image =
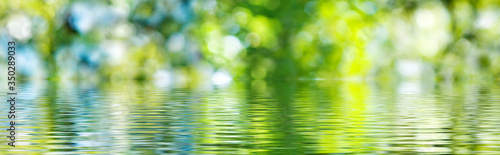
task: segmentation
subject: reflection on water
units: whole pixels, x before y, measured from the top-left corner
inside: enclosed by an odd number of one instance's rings
[[[44,85],[24,84],[19,89],[21,101],[17,103],[19,136],[15,150],[5,145],[0,146],[13,154],[33,153],[78,154],[102,154],[119,153],[142,154],[181,153],[206,154],[306,154],[329,153],[365,153],[370,154],[407,153],[470,154],[500,154],[500,90],[498,86],[487,86],[479,84],[465,84],[428,86],[417,83],[405,83],[389,85],[382,85],[364,82],[313,81],[313,82],[280,83],[255,82],[251,84],[234,84],[225,87],[185,88],[157,88],[151,85],[130,83],[101,85],[93,87],[50,84]],[[7,117],[1,117],[1,129],[7,128]],[[8,104],[0,104],[4,114]],[[6,145],[7,139],[2,137],[1,143]],[[2,135],[8,133],[3,130]]]

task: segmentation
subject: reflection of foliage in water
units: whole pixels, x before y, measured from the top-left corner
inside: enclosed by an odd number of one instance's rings
[[[499,87],[473,84],[438,85],[426,88],[416,82],[410,82],[399,85],[391,85],[354,81],[302,81],[282,83],[276,82],[257,85],[236,82],[228,87],[212,87],[204,89],[186,88],[159,88],[152,84],[138,84],[134,83],[120,84],[105,84],[81,87],[56,82],[45,86],[21,85],[19,89],[31,98],[22,99],[23,106],[20,120],[24,122],[20,128],[22,147],[18,153],[13,149],[7,149],[13,154],[37,152],[47,153],[102,154],[135,152],[141,154],[182,153],[211,154],[283,154],[297,153],[318,154],[322,153],[405,154],[425,153],[446,154],[498,154],[500,150],[498,128],[500,105],[496,103],[500,98]],[[0,108],[5,108],[6,104],[0,104]]]
[[[435,79],[448,80],[468,79],[477,77],[491,79],[500,75],[500,67],[497,41],[499,36],[498,3],[491,1],[373,1],[366,0],[348,1],[282,1],[274,0],[240,1],[216,0],[198,1],[112,1],[106,2],[70,1],[48,1],[34,0],[26,3],[10,2],[1,4],[2,41],[10,36],[19,41],[20,54],[30,60],[20,66],[26,68],[22,75],[33,77],[47,76],[54,79],[105,79],[115,81],[126,79],[148,80],[153,79],[187,79],[196,80],[209,78],[215,74],[250,79],[277,79],[351,77],[371,77],[385,79],[394,77]]]

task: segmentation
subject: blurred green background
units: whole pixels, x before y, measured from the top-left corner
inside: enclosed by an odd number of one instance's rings
[[[7,49],[8,40],[17,40],[18,74],[24,79],[31,80],[48,79],[56,81],[121,81],[126,80],[153,81],[160,85],[207,81],[217,84],[223,84],[235,79],[245,81],[264,80],[337,79],[371,79],[379,81],[412,80],[439,81],[451,81],[478,80],[499,81],[500,73],[500,14],[500,1],[455,1],[447,0],[411,1],[381,0],[323,1],[237,0],[127,1],[123,0],[89,1],[26,0],[0,2],[0,48]],[[6,51],[0,54],[2,70],[6,68]]]
[[[500,101],[500,1],[490,0],[476,1],[426,0],[321,0],[315,1],[293,0],[158,0],[117,0],[97,1],[22,0],[0,2],[0,50],[0,64],[1,80],[7,80],[7,42],[16,40],[18,109],[19,140],[17,149],[9,148],[5,154],[110,154],[159,154],[163,153],[234,154],[316,154],[322,153],[398,154],[499,154],[500,150]],[[9,125],[5,116],[0,127],[5,130]],[[8,109],[8,104],[0,104],[0,109]]]

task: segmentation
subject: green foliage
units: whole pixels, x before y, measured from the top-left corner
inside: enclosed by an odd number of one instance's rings
[[[0,5],[0,25],[24,46],[33,47],[43,64],[41,68],[49,73],[46,77],[55,79],[66,78],[86,79],[90,75],[99,79],[116,80],[125,79],[152,80],[158,71],[165,70],[184,78],[196,81],[209,77],[215,72],[222,70],[228,70],[232,77],[244,79],[256,79],[293,80],[301,78],[351,78],[356,77],[382,79],[392,79],[397,78],[442,80],[495,79],[500,75],[500,59],[497,40],[500,36],[500,24],[498,20],[498,3],[493,1],[374,1],[366,0],[344,1],[289,1],[271,0],[237,1],[222,0],[218,1],[111,1],[104,2],[92,1],[53,1],[32,0],[20,2],[7,2]],[[7,25],[20,17],[27,17],[31,23],[30,35],[27,39],[14,36]],[[72,59],[63,64],[62,59]],[[78,49],[82,44],[86,49]]]

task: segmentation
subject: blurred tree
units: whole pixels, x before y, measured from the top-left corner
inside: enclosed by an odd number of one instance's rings
[[[160,72],[167,72],[175,79],[183,78],[194,80],[207,78],[221,71],[228,71],[232,77],[245,79],[290,80],[301,78],[325,78],[352,77],[385,78],[400,74],[402,78],[435,78],[443,80],[494,79],[500,76],[500,56],[498,52],[499,45],[496,40],[500,37],[498,14],[499,3],[492,1],[374,1],[370,0],[338,1],[293,1],[269,0],[239,1],[220,0],[194,1],[190,0],[176,1],[108,1],[104,2],[74,1],[53,1],[31,0],[23,3],[11,2],[0,4],[2,31],[2,38],[12,38],[18,40],[21,46],[32,47],[42,62],[48,78],[55,79],[65,78],[86,79],[93,76],[98,79],[116,80],[125,79],[151,80]],[[25,35],[19,35],[18,26],[25,26],[28,30]]]

